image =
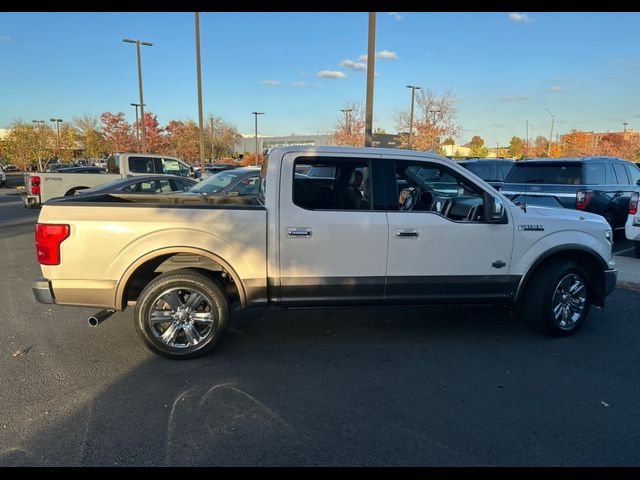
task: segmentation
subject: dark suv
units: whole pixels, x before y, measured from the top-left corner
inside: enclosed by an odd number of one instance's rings
[[[474,158],[458,162],[464,167],[484,180],[498,190],[500,190],[515,161],[510,159],[488,158]]]
[[[624,228],[627,217],[630,196],[640,183],[640,170],[636,164],[614,157],[581,157],[583,158],[528,159],[515,163],[503,186],[502,193],[516,203],[578,209],[602,215],[614,229]]]

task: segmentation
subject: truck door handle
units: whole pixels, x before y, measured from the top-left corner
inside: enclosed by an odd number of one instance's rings
[[[410,237],[415,238],[419,236],[419,232],[415,231],[396,231],[396,237],[401,238],[406,238]]]
[[[311,237],[312,233],[311,229],[305,228],[300,229],[298,228],[288,228],[287,231],[289,237]]]

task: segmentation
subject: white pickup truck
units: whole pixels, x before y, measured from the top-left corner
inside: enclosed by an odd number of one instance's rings
[[[242,308],[272,304],[290,307],[320,307],[444,303],[500,303],[524,306],[522,313],[530,325],[557,335],[572,334],[583,324],[591,305],[604,306],[604,298],[615,288],[617,269],[612,257],[612,229],[601,216],[575,210],[517,206],[478,177],[456,163],[432,154],[405,150],[326,147],[287,147],[272,150],[262,168],[258,198],[131,195],[120,194],[88,199],[77,196],[49,202],[42,208],[36,231],[36,248],[43,275],[31,287],[39,302],[104,308],[88,321],[95,326],[115,312],[135,305],[135,327],[151,351],[172,358],[194,357],[212,349],[229,324],[229,304],[237,300]],[[307,168],[322,168],[332,175],[312,178],[295,172]]]
[[[118,153],[110,156],[107,161],[107,173],[63,173],[59,172],[43,173],[24,173],[25,187],[24,194],[22,198],[25,207],[30,208],[39,206],[51,198],[74,195],[77,191],[95,187],[120,178],[160,173],[184,176],[193,176],[193,170],[188,164],[176,158],[161,155],[134,153]]]

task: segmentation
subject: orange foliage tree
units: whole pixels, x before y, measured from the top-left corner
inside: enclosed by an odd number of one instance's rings
[[[344,110],[351,110],[341,114],[331,133],[330,141],[335,145],[342,146],[349,146],[360,147],[364,146],[365,116],[364,110],[360,104],[352,103],[346,106]]]
[[[460,127],[456,124],[456,116],[455,97],[450,90],[441,96],[428,89],[419,91],[415,99],[416,103],[414,110],[413,131],[411,143],[411,148],[415,150],[424,151],[438,148],[446,138],[455,138],[460,131]],[[401,143],[401,148],[407,148],[410,117],[410,111],[396,112],[395,120]]]

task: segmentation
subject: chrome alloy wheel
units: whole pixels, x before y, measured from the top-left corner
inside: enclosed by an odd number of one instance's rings
[[[586,283],[580,275],[575,273],[570,273],[563,277],[558,283],[554,291],[552,299],[553,315],[554,320],[558,327],[563,330],[571,330],[575,324],[579,321],[584,312],[587,298]]]
[[[198,345],[214,332],[215,323],[214,312],[212,306],[213,302],[202,292],[192,288],[175,288],[162,292],[153,302],[147,318],[152,334],[159,340],[171,348],[186,348]]]

